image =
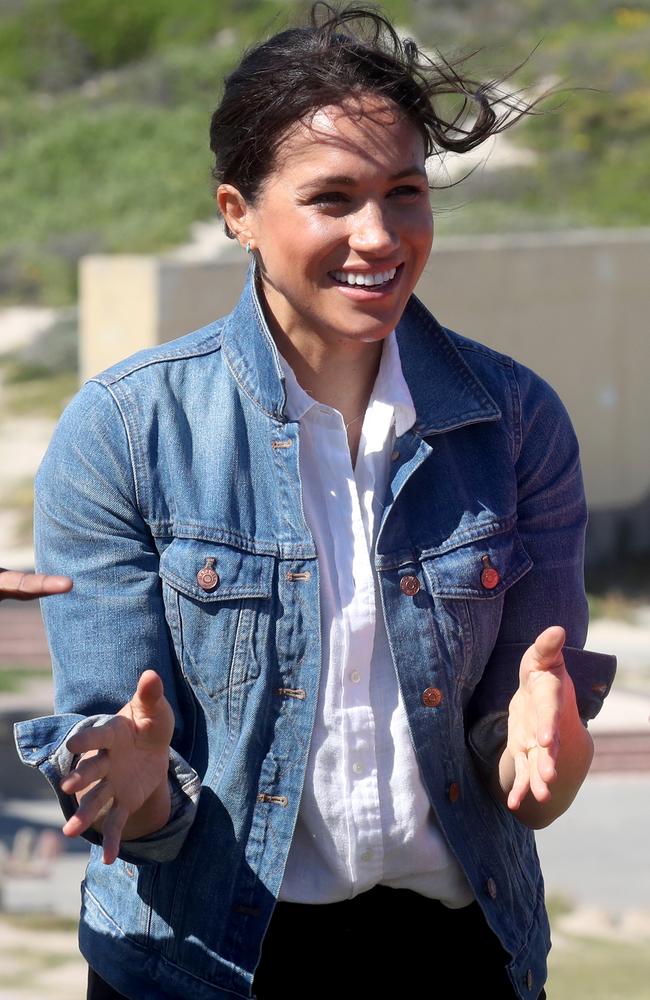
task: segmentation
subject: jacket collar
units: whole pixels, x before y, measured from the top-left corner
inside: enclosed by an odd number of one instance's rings
[[[402,369],[411,393],[417,414],[416,430],[422,437],[455,429],[468,424],[501,420],[501,411],[482,383],[467,364],[449,332],[444,329],[413,294],[396,329]]]
[[[415,296],[411,297],[396,330],[401,366],[416,409],[416,431],[423,436],[449,431],[468,424],[501,419],[500,409],[463,358],[448,332],[442,327]],[[287,422],[285,377],[279,355],[265,319],[256,284],[256,269],[253,261],[249,269],[245,288],[235,309],[226,319],[222,333],[222,348],[226,362],[239,386],[254,403],[270,416],[280,422]]]

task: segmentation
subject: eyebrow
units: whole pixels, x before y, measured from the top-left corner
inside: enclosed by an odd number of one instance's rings
[[[330,185],[353,186],[358,182],[355,179],[347,175],[329,175],[322,177],[317,177],[307,182],[302,188],[309,188],[326,186]],[[427,179],[426,171],[416,165],[412,165],[390,176],[389,181],[395,181],[410,176],[417,175]]]

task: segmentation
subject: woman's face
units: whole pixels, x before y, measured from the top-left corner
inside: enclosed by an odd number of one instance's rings
[[[431,247],[433,228],[425,166],[424,141],[416,127],[391,103],[371,95],[345,105],[320,108],[309,124],[298,124],[280,145],[273,170],[265,181],[253,205],[243,202],[237,231],[242,243],[250,240],[260,263],[263,288],[272,319],[299,350],[305,339],[319,338],[331,346],[342,346],[342,342],[375,342],[387,336],[395,327],[427,261]]]

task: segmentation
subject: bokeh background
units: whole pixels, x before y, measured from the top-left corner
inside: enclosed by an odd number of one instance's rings
[[[650,409],[643,386],[650,376],[648,348],[650,221],[650,2],[622,4],[607,0],[394,0],[383,5],[402,33],[450,60],[467,58],[476,79],[507,79],[507,91],[531,99],[550,89],[551,95],[511,131],[468,157],[445,157],[432,174],[437,243],[421,294],[442,321],[532,363],[558,386],[583,440],[592,521],[586,573],[592,616],[589,646],[619,655],[619,681],[594,729],[598,750],[596,765],[572,811],[538,837],[547,879],[554,934],[549,995],[554,1000],[647,997],[650,930],[650,873],[645,859],[650,811],[648,719],[650,702]],[[202,298],[206,321],[219,314],[242,264],[214,214],[207,126],[224,77],[248,44],[302,17],[309,5],[287,0],[5,0],[0,5],[0,562],[15,569],[32,567],[31,518],[33,476],[61,409],[104,350],[122,356],[144,345],[144,339],[180,335],[192,327],[197,300]],[[83,997],[83,965],[75,950],[76,911],[86,848],[63,842],[56,811],[43,781],[18,764],[11,738],[12,721],[50,712],[48,661],[36,607],[3,604],[0,610],[0,998]],[[507,343],[509,314],[523,314],[534,298],[546,337],[536,331]],[[550,297],[559,317],[571,315],[571,324],[550,331],[542,307]],[[172,305],[163,285],[171,280],[176,290]],[[592,418],[588,400],[596,398],[598,421]]]

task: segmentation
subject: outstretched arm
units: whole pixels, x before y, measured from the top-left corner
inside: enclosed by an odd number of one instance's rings
[[[24,601],[66,592],[71,590],[73,583],[68,576],[39,574],[7,570],[0,568],[0,601],[8,598]]]

